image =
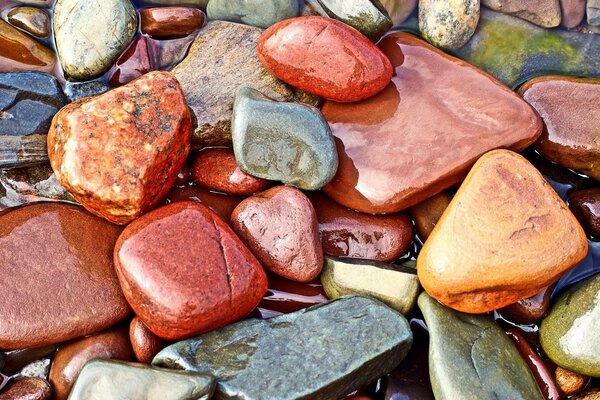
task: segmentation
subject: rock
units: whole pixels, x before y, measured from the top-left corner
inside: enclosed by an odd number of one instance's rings
[[[45,358],[38,360],[34,361],[21,369],[16,375],[23,377],[37,378],[47,380],[50,368],[51,359],[47,358]]]
[[[343,102],[352,102],[366,99],[378,93],[388,85],[392,76],[392,68],[389,61],[376,46],[363,36],[343,23],[326,17],[314,16],[316,17],[300,17],[279,22],[268,29],[261,35],[257,49],[260,60],[267,69],[280,79],[295,87],[328,99]]]
[[[412,335],[408,323],[402,315],[373,299],[361,297],[346,297],[290,314],[266,320],[246,320],[199,337],[175,344],[160,352],[153,361],[154,365],[199,372],[211,371],[217,378],[216,397],[222,399],[295,399],[300,398],[323,399],[339,398],[391,371],[407,354],[412,342]],[[336,355],[327,358],[324,365],[324,353]]]
[[[66,102],[66,100],[57,80],[49,75],[37,72],[18,72],[14,73],[0,73],[0,168],[9,168],[42,163],[48,159],[47,155],[46,136],[53,117]]]
[[[452,200],[452,196],[446,192],[442,192],[410,208],[409,213],[414,222],[416,231],[420,239],[424,242],[426,241],[444,212]]]
[[[169,204],[184,201],[194,201],[203,204],[214,212],[224,221],[229,222],[233,211],[243,199],[242,197],[213,192],[198,187],[188,186],[189,187],[178,188],[174,188],[167,194],[165,204]]]
[[[132,347],[137,360],[142,363],[150,364],[157,353],[165,347],[165,346],[162,340],[152,333],[139,317],[136,316],[132,319],[129,331],[129,335]]]
[[[0,72],[27,71],[36,71],[52,73],[56,62],[56,56],[54,52],[31,37],[2,20],[0,20]]]
[[[222,220],[205,206],[192,202],[179,202],[160,208],[136,220],[126,227],[115,246],[116,270],[125,296],[137,315],[155,335],[168,340],[179,340],[223,326],[246,316],[260,301],[267,289],[267,278],[260,264],[233,232]]]
[[[548,314],[542,321],[540,328],[540,340],[544,351],[553,362],[566,369],[580,374],[595,377],[600,377],[600,349],[597,345],[594,334],[600,329],[600,275],[596,275],[568,289],[555,300]]]
[[[146,8],[140,9],[141,31],[144,33],[157,38],[161,38],[174,36],[187,35],[201,28],[204,24],[206,16],[203,12],[195,8],[185,7],[159,7],[157,8]]]
[[[392,262],[399,258],[406,253],[412,243],[414,236],[412,224],[406,213],[398,213],[386,215],[375,215],[365,214],[353,211],[334,202],[318,192],[313,192],[309,196],[317,214],[320,236],[324,254],[336,257],[345,257],[375,260],[383,262]]]
[[[207,7],[207,11],[208,17],[212,20],[222,20],[236,22],[261,28],[266,28],[280,21],[298,16],[300,11],[299,0],[211,0]]]
[[[317,217],[310,200],[299,190],[285,186],[279,186],[255,195],[241,202],[232,213],[231,222],[233,229],[266,269],[293,281],[308,282],[318,277],[323,267],[323,253],[319,236]]]
[[[73,400],[101,399],[107,400],[153,399],[172,400],[186,400],[207,399],[211,398],[215,387],[214,378],[207,374],[199,374],[153,368],[140,364],[128,363],[115,361],[93,360],[85,365],[68,399]]]
[[[222,21],[211,21],[199,33],[191,47],[188,55],[172,72],[180,83],[190,106],[196,117],[197,123],[193,137],[193,148],[198,149],[206,146],[231,145],[231,116],[236,90],[241,86],[249,86],[278,101],[301,101],[315,106],[319,104],[319,99],[291,87],[280,81],[262,67],[256,53],[256,45],[262,31],[258,28]]]
[[[594,26],[600,26],[600,1],[598,0],[587,0],[587,21],[589,25]]]
[[[96,358],[107,359],[115,359],[127,361],[133,359],[133,353],[127,330],[120,328],[118,329],[112,329],[96,335],[86,337],[60,346],[53,360],[50,371],[49,380],[52,385],[55,400],[66,400],[76,380],[85,364],[89,361]]]
[[[430,335],[429,358],[430,377],[436,399],[490,398],[507,399],[519,398],[524,399],[543,399],[535,380],[527,366],[517,350],[501,329],[487,316],[471,315],[465,314],[446,308],[425,293],[419,295],[418,304],[425,318]]]
[[[376,43],[393,25],[391,18],[384,6],[377,0],[318,0],[323,9],[330,17],[338,20],[354,28],[366,36]]]
[[[250,315],[250,317],[263,318],[269,318],[295,312],[317,304],[320,304],[329,301],[320,282],[318,279],[312,282],[306,283],[295,282],[273,274],[269,276],[269,289],[257,308]]]
[[[586,391],[580,395],[572,397],[572,400],[600,400],[600,389],[596,388],[594,388]]]
[[[193,159],[192,164],[192,177],[195,184],[210,190],[237,195],[249,195],[266,189],[272,185],[269,181],[255,177],[244,172],[237,164],[233,150],[229,148],[208,148],[196,154]]]
[[[39,378],[25,378],[12,381],[0,394],[0,400],[50,400],[52,393],[51,388],[47,381]]]
[[[180,38],[169,38],[169,40],[160,40],[147,37],[147,42],[153,68],[156,70],[171,70],[176,66],[186,57],[187,53],[195,38],[196,33]]]
[[[111,89],[111,86],[107,84],[104,80],[100,79],[88,81],[83,82],[66,81],[64,90],[69,102],[74,102],[82,98],[96,96],[104,93]]]
[[[14,209],[0,215],[0,269],[3,273],[0,289],[2,300],[0,304],[0,349],[17,349],[57,343],[98,332],[113,325],[126,317],[130,310],[121,292],[113,267],[112,253],[120,228],[90,214],[78,206],[56,203],[39,203]]]
[[[52,4],[54,0],[16,0],[17,3],[42,7],[50,7]]]
[[[586,377],[564,369],[560,367],[556,367],[555,376],[556,382],[560,389],[560,392],[566,396],[572,396],[577,394],[583,390],[589,380]]]
[[[390,265],[374,261],[330,258],[326,258],[321,280],[328,297],[332,299],[347,295],[356,295],[369,296],[377,299],[406,316],[412,309],[420,291],[420,287],[415,267]]]
[[[595,237],[600,237],[600,188],[593,188],[576,191],[569,195],[570,208],[586,231],[586,232]]]
[[[135,10],[129,0],[107,0],[100,2],[72,0],[58,0],[54,6],[53,21],[56,46],[62,67],[66,75],[78,80],[87,80],[104,73],[117,58],[131,43],[136,33],[137,27],[137,19]],[[85,35],[80,32],[93,32],[93,35]]]
[[[418,0],[380,0],[380,3],[385,7],[389,14],[391,18],[394,25],[400,24],[406,20],[413,12],[417,7]]]
[[[418,258],[418,273],[421,284],[430,295],[444,304],[457,310],[470,313],[483,313],[497,309],[534,295],[556,281],[567,271],[576,265],[586,256],[588,248],[584,232],[566,206],[538,171],[522,156],[507,150],[494,150],[481,157],[473,167],[420,252]]]
[[[152,67],[147,44],[147,40],[145,36],[139,36],[133,41],[129,47],[118,59],[107,74],[110,84],[116,86],[120,86],[128,83],[146,74],[152,70]]]
[[[480,17],[480,0],[459,0],[449,2],[445,0],[419,0],[419,6],[418,21],[420,31],[424,38],[437,47],[449,50],[454,50],[458,49],[467,43],[474,33]]]
[[[50,22],[49,15],[44,10],[33,7],[16,7],[11,9],[7,15],[8,22],[17,27],[20,28],[33,35],[41,38],[45,38],[49,36],[49,26]]]
[[[562,19],[562,26],[563,26],[569,29],[574,28],[580,24],[583,20],[586,13],[586,0],[560,0]]]
[[[234,107],[231,130],[236,161],[240,168],[249,174],[259,178],[279,181],[306,190],[319,190],[332,179],[338,169],[338,159],[333,138],[327,123],[318,109],[307,105],[291,103],[279,103],[248,87],[241,87],[237,92]]]
[[[208,0],[138,0],[139,5],[149,5],[153,6],[157,5],[162,6],[184,6],[197,7],[203,9],[207,7]]]
[[[189,152],[191,120],[184,96],[176,80],[167,72],[152,72],[124,86],[110,91],[98,97],[81,99],[63,108],[56,116],[48,136],[48,152],[53,169],[59,182],[88,210],[117,224],[126,224],[156,205],[171,187]],[[85,140],[85,147],[79,144]]]
[[[13,375],[20,370],[21,370],[37,360],[44,359],[47,357],[51,357],[57,350],[57,345],[49,345],[45,346],[8,351],[5,356],[5,364],[3,368],[0,368],[0,372],[9,375]]]
[[[364,102],[353,104],[325,103],[322,109],[336,139],[339,161],[338,173],[323,192],[339,203],[353,209],[367,213],[392,213],[411,207],[461,181],[472,164],[485,152],[498,147],[521,151],[537,139],[542,129],[541,120],[529,105],[493,78],[468,64],[445,54],[410,34],[395,32],[387,36],[378,44],[395,66],[395,75],[391,84],[380,94]]]
[[[533,296],[520,300],[499,310],[500,315],[515,323],[524,324],[532,324],[544,317],[550,305],[550,297],[554,288],[553,284]]]
[[[506,14],[515,16],[531,22],[539,26],[547,28],[557,27],[561,22],[561,10],[559,0],[482,0],[481,3],[495,11],[498,11]]]
[[[597,114],[600,101],[600,79],[582,79],[567,77],[550,76],[535,78],[523,85],[519,91],[525,100],[536,109],[544,121],[546,127],[537,145],[537,149],[544,157],[563,166],[576,170],[600,181],[600,121],[587,116]]]
[[[190,185],[191,181],[191,172],[190,167],[187,162],[186,162],[178,174],[175,181],[174,186],[183,187]]]

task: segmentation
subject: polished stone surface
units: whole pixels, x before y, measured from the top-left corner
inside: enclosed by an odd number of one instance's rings
[[[33,7],[16,7],[11,9],[7,15],[8,22],[15,26],[20,28],[35,36],[42,38],[48,37],[50,32],[50,19],[48,13],[41,9]]]
[[[53,72],[56,62],[56,56],[53,51],[26,34],[4,21],[0,19],[0,72],[6,71],[10,72],[17,71],[36,71],[49,73]]]
[[[392,27],[393,23],[391,18],[384,6],[377,0],[317,0],[327,15],[351,26],[375,42],[376,42]]]
[[[159,7],[157,8],[146,8],[140,9],[141,31],[153,37],[160,38],[187,35],[197,30],[203,26],[207,17],[202,11],[195,8],[187,7]]]

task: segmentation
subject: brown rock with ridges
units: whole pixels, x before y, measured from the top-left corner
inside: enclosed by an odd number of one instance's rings
[[[165,343],[153,333],[147,327],[140,318],[136,316],[132,320],[130,324],[129,335],[134,354],[139,362],[143,363],[150,364],[156,354],[165,347]]]

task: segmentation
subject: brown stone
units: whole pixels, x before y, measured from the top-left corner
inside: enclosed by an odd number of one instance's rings
[[[156,8],[145,8],[140,10],[141,26],[141,32],[158,38],[187,35],[202,27],[204,24],[206,17],[202,11],[196,8],[186,7],[160,7]]]
[[[167,195],[165,204],[168,204],[185,201],[192,201],[203,204],[214,212],[224,221],[229,223],[233,211],[244,198],[243,197],[212,192],[205,189],[192,186],[178,188],[174,187]]]
[[[592,188],[577,191],[570,194],[569,197],[570,208],[588,234],[600,238],[600,188]]]
[[[47,346],[37,347],[14,350],[6,352],[4,367],[0,368],[0,373],[8,375],[12,375],[35,361],[50,357],[57,351],[57,345],[49,345]]]
[[[49,28],[50,18],[46,11],[33,7],[16,7],[11,9],[7,15],[8,22],[17,27],[22,29],[35,36],[43,38],[48,37],[49,33]]]
[[[524,19],[542,27],[548,28],[557,27],[561,22],[561,8],[558,0],[481,0],[482,4],[496,11],[515,16]]]
[[[579,25],[583,20],[585,15],[586,9],[586,0],[560,0],[561,9],[562,17],[562,26],[570,29],[575,27]]]
[[[0,392],[0,400],[50,400],[52,393],[51,387],[45,380],[38,378],[27,377],[25,378],[19,379],[9,384],[4,390]]]
[[[436,195],[410,208],[409,213],[414,222],[416,231],[419,237],[423,242],[426,241],[429,236],[444,212],[452,200],[452,196],[446,192],[441,192]]]
[[[556,383],[561,393],[566,396],[572,396],[578,394],[585,386],[588,381],[588,378],[582,375],[567,370],[560,367],[556,367],[555,374]]]
[[[56,56],[51,50],[38,42],[26,34],[20,31],[6,22],[0,19],[0,72],[29,71],[38,71],[52,73],[56,63]]]
[[[165,345],[162,340],[149,330],[140,318],[136,316],[132,319],[129,330],[130,341],[136,358],[139,362],[150,364],[156,354],[165,347]]]
[[[115,86],[120,86],[128,83],[151,71],[152,67],[148,49],[147,40],[145,36],[138,36],[118,59],[107,74],[110,83]]]
[[[551,286],[528,298],[520,300],[515,303],[501,309],[499,312],[502,316],[513,322],[521,324],[531,324],[537,322],[545,315],[548,310],[550,302],[550,297],[553,291],[554,285]]]

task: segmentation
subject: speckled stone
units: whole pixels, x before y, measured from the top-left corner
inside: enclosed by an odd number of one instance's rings
[[[556,383],[560,390],[560,392],[566,396],[572,396],[577,394],[582,391],[588,382],[588,378],[582,375],[567,370],[560,367],[557,367],[555,371],[555,377]]]
[[[410,16],[417,7],[418,0],[380,0],[380,3],[385,7],[389,14],[391,18],[394,25],[399,24],[406,20],[406,18]]]
[[[384,6],[377,0],[318,0],[320,5],[329,16],[338,20],[356,29],[375,42],[381,38],[393,25],[391,18]]]
[[[589,25],[596,26],[600,26],[600,0],[587,0],[587,21]]]
[[[443,48],[447,50],[455,50],[461,47],[468,42],[477,27],[480,15],[480,0],[419,0],[419,15],[418,19],[420,32],[428,41],[437,47]]]
[[[559,0],[481,0],[482,4],[496,11],[515,16],[529,21],[539,26],[547,28],[557,27],[561,22],[561,10]]]
[[[311,106],[292,103],[277,102],[249,87],[241,87],[237,92],[234,106],[231,130],[236,160],[240,168],[251,175],[265,179],[281,181],[286,184],[295,186],[304,190],[316,190],[321,188],[331,180],[337,171],[338,160],[334,142],[328,125],[319,110]]]
[[[153,364],[170,368],[201,372],[209,371],[215,375],[217,380],[216,397],[220,399],[272,399],[289,400],[302,398],[311,399],[336,399],[371,382],[376,378],[389,372],[407,355],[412,342],[412,333],[406,319],[400,314],[376,300],[363,297],[346,297],[290,314],[266,320],[247,320],[171,346],[160,352],[154,360]],[[324,354],[336,355],[331,357]]]
[[[130,323],[129,332],[130,341],[136,358],[140,363],[150,364],[157,353],[165,347],[164,342],[159,337],[152,333],[139,317],[135,316]]]
[[[44,379],[27,377],[16,380],[9,384],[4,390],[0,391],[0,400],[50,400],[52,393],[51,386]]]
[[[590,189],[585,189],[573,192],[569,196],[570,208],[587,233],[595,237],[600,238],[600,188],[592,188]]]
[[[585,16],[586,12],[586,0],[560,0],[562,19],[562,26],[570,29],[575,27],[579,25],[583,20]]]
[[[33,35],[42,38],[49,36],[49,30],[50,18],[46,11],[33,7],[16,7],[11,9],[7,15],[8,22],[15,26],[24,30]]]
[[[82,82],[70,81],[66,80],[64,92],[71,103],[82,98],[96,96],[104,93],[111,89],[110,85],[100,78],[95,80],[88,81]]]
[[[207,15],[212,20],[222,20],[241,23],[262,28],[266,28],[282,20],[298,16],[300,11],[300,2],[297,0],[211,0],[207,7]]]
[[[53,51],[28,35],[1,19],[0,20],[0,72],[27,71],[36,71],[52,73],[56,63],[56,56]]]

